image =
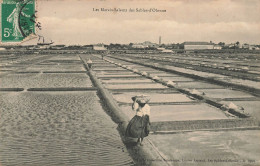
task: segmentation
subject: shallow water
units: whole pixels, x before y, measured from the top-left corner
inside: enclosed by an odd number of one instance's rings
[[[89,87],[93,86],[87,74],[81,73],[75,73],[71,74],[63,73],[53,73],[49,74],[41,73],[34,73],[26,74],[28,73],[24,74],[9,74],[9,75],[2,78],[1,77],[0,86],[2,88],[30,88],[61,87]]]
[[[204,120],[224,119],[228,119],[228,117],[222,112],[214,107],[211,106],[206,104],[191,104],[187,105],[184,104],[180,105],[155,105],[150,106],[151,110],[151,115],[150,115],[152,123],[153,122],[160,122],[175,121]],[[131,106],[121,106],[121,108],[127,116],[131,117],[130,118],[134,116],[135,112],[131,110]]]
[[[223,98],[221,99],[226,98],[248,98],[255,97],[247,93],[241,91],[237,91],[228,89],[204,89],[203,91],[207,97],[216,98]]]
[[[132,72],[126,71],[120,72],[122,71],[118,72],[112,72],[100,71],[102,72],[97,72],[97,75],[100,76],[113,76],[111,77],[115,76],[120,75],[118,76],[123,75],[136,75],[136,74]]]
[[[175,134],[155,135],[150,135],[149,138],[153,142],[160,152],[164,155],[166,159],[171,160],[173,165],[180,166],[206,166],[210,165],[215,166],[244,166],[248,165],[252,166],[256,166],[260,164],[259,156],[260,154],[260,146],[259,137],[260,139],[259,131],[253,130],[254,131],[247,130],[249,131],[224,131],[214,132],[202,131],[196,132]],[[230,161],[217,162],[221,160],[228,160]],[[234,161],[238,159],[238,162]]]
[[[80,58],[78,56],[70,55],[63,56],[59,55],[60,56],[55,56],[48,59],[51,60],[80,60]]]
[[[109,79],[107,80],[102,80],[103,83],[115,84],[130,83],[148,83],[155,82],[149,79]]]
[[[99,77],[139,77],[140,75],[132,73],[128,73],[130,74],[126,73],[119,74],[121,73],[113,74],[102,74],[100,73],[96,75]]]
[[[139,83],[137,84],[106,84],[105,87],[109,89],[156,89],[161,88],[159,89],[164,89],[169,88],[160,84],[154,83],[149,83],[141,84],[143,83]]]
[[[163,77],[161,76],[163,80],[170,80],[174,82],[182,82],[186,81],[189,82],[194,81],[194,79],[186,77],[174,76],[176,77]]]
[[[10,93],[0,93],[0,103],[1,107],[0,114],[0,162],[2,166],[9,165],[72,165],[132,165],[133,162],[121,140],[118,131],[116,130],[117,126],[103,110],[99,102],[96,92],[10,92]]]
[[[149,93],[147,92],[143,94],[146,95],[148,95],[150,99],[149,103],[161,103],[178,102],[189,102],[193,101],[185,95],[180,93],[160,93],[162,94],[156,93]],[[126,92],[124,93],[114,93],[113,96],[114,99],[119,102],[126,103],[131,103],[133,102],[131,98],[132,97],[140,94],[141,93],[131,92]]]
[[[101,68],[97,68],[93,67],[93,71],[119,71],[119,72],[126,69],[121,68],[117,67],[119,68],[113,68],[107,67],[109,68],[105,67]]]
[[[178,83],[178,86],[182,88],[197,89],[220,89],[224,87],[217,85],[204,82],[195,81],[193,82],[182,82]]]
[[[77,64],[79,65],[68,65],[56,64],[54,65],[48,64],[44,65],[34,65],[30,67],[27,68],[26,71],[83,71],[85,70],[83,66],[84,65]]]
[[[170,77],[177,76],[174,74],[162,72],[158,73],[154,72],[149,72],[148,70],[148,73],[152,76],[165,77]]]

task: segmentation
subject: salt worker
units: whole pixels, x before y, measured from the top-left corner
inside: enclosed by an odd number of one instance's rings
[[[141,145],[142,147],[142,142],[144,138],[145,137],[149,135],[150,125],[150,107],[147,103],[148,101],[142,98],[132,97],[133,102],[132,106],[132,110],[136,112],[136,114],[130,121],[127,127],[125,135],[128,137],[137,138],[137,145]]]
[[[90,70],[92,67],[92,63],[91,59],[88,59],[87,63]]]
[[[104,54],[106,53],[102,52],[101,54],[102,58],[103,61],[104,58]]]

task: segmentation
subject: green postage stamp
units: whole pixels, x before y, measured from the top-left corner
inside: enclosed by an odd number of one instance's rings
[[[6,42],[20,42],[24,40],[27,37],[32,34],[35,34],[35,0],[3,0],[2,4],[1,5],[1,40],[3,43]]]

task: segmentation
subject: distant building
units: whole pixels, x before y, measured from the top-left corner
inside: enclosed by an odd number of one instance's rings
[[[249,50],[259,50],[259,48],[253,45],[250,45],[249,48]]]
[[[149,41],[146,41],[141,44],[147,47],[151,47],[156,48],[158,47],[158,44],[157,43],[153,43]]]
[[[169,49],[165,49],[165,48],[160,47],[156,49],[162,53],[173,53],[173,51]]]
[[[133,44],[132,47],[135,48],[146,48],[148,47],[141,44]]]
[[[83,45],[82,48],[84,49],[93,50],[93,45]]]
[[[146,41],[142,43],[136,43],[131,46],[134,48],[156,48],[160,46],[156,43],[153,43],[149,41]]]
[[[254,50],[258,50],[260,49],[256,46],[248,44],[244,43],[246,44],[243,44],[242,47],[243,49]]]
[[[214,44],[211,42],[212,43],[206,42],[184,42],[184,49],[187,50],[199,50],[208,49],[212,49],[214,48]]]
[[[233,47],[233,49],[236,48],[236,44],[232,43],[230,44],[226,44],[225,47],[230,48],[232,49]]]
[[[162,51],[166,49],[161,47],[160,47],[156,49]]]
[[[104,51],[108,49],[103,46],[104,45],[99,46],[101,45],[94,45],[93,48],[94,50],[99,51]]]
[[[245,43],[245,44],[242,45],[242,48],[245,49],[249,49],[250,45]]]
[[[218,45],[215,45],[214,44],[213,49],[222,49],[222,46]]]

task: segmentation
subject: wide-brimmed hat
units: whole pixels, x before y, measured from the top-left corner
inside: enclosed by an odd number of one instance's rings
[[[131,98],[132,100],[137,102],[138,103],[148,103],[150,99],[151,98],[147,95],[136,95],[138,96],[134,96]]]
[[[144,99],[137,99],[136,103],[137,102],[139,104],[147,104],[145,103],[149,102]]]

